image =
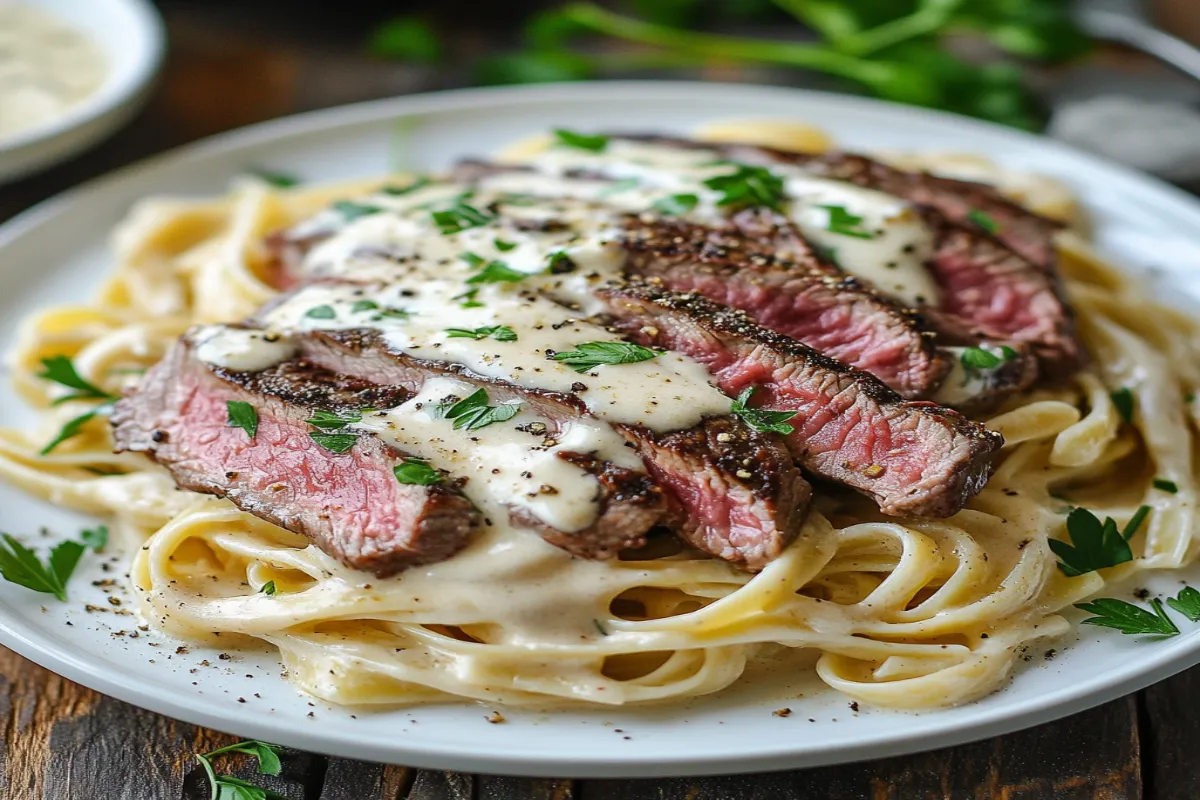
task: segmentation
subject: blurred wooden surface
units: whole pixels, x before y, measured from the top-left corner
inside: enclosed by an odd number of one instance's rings
[[[281,778],[257,776],[248,760],[221,762],[236,774],[295,800],[470,800],[474,798],[504,800],[700,800],[834,798],[841,800],[1064,800],[1078,798],[1193,800],[1200,797],[1200,763],[1191,744],[1200,739],[1200,718],[1191,705],[1200,695],[1200,667],[1141,693],[1039,728],[947,750],[838,767],[758,775],[662,780],[542,780],[435,772],[288,751]],[[295,10],[213,0],[162,0],[172,48],[161,82],[148,108],[128,127],[98,149],[52,171],[0,189],[0,220],[86,179],[145,156],[215,132],[298,111],[402,93],[450,87],[467,82],[461,67],[412,67],[373,61],[361,55],[360,43],[373,18],[388,12],[387,4],[366,2],[353,13],[363,17],[330,31],[319,25],[319,4],[300,4]],[[233,742],[232,737],[162,717],[85,689],[0,648],[0,800],[62,799],[146,800],[207,798],[207,784],[192,755]],[[497,3],[480,16],[481,3],[446,0],[446,18],[463,20],[452,41],[458,56],[478,52],[512,34],[490,34],[507,4]]]

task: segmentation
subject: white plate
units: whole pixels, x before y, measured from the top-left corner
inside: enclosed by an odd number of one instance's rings
[[[306,699],[282,680],[274,654],[263,649],[221,660],[211,648],[176,654],[179,642],[148,632],[133,640],[113,633],[135,629],[133,617],[83,610],[84,602],[109,607],[90,581],[105,575],[89,555],[64,605],[8,584],[0,585],[0,642],[56,672],[107,694],[191,722],[286,745],[351,757],[468,771],[557,776],[639,776],[731,772],[811,766],[941,747],[1045,722],[1138,689],[1200,661],[1200,626],[1165,642],[1149,642],[1090,627],[1076,643],[1041,643],[1008,687],[970,706],[918,714],[849,709],[847,699],[820,687],[811,674],[748,676],[740,689],[683,704],[652,708],[546,712],[504,709],[505,725],[485,722],[490,707],[455,705],[383,712],[339,709]],[[722,118],[792,118],[817,122],[850,148],[944,149],[985,153],[1006,164],[1055,174],[1076,187],[1094,213],[1102,245],[1129,265],[1174,271],[1179,289],[1194,290],[1200,254],[1200,203],[1165,185],[1046,140],[970,120],[854,98],[744,85],[665,83],[611,83],[454,92],[396,99],[307,114],[224,135],[133,166],[42,205],[0,228],[0,337],[7,348],[19,318],[46,303],[85,299],[107,266],[106,236],[133,200],[150,193],[221,193],[229,177],[251,165],[297,173],[310,181],[373,175],[403,162],[432,169],[558,124],[579,128],[685,132],[699,123]],[[0,486],[3,529],[28,534],[43,525],[68,534],[82,521]],[[6,425],[22,422],[14,396],[0,395]],[[1200,569],[1161,577],[1159,588],[1177,591],[1179,578],[1200,579]],[[1051,662],[1040,655],[1052,645],[1062,652]],[[783,719],[770,712],[786,705],[794,713]],[[125,572],[120,560],[108,576]]]
[[[0,185],[66,159],[98,142],[130,118],[145,100],[162,59],[165,38],[161,19],[148,0],[15,0],[37,7],[83,32],[100,46],[109,61],[106,79],[96,92],[61,117],[13,136],[0,139]]]

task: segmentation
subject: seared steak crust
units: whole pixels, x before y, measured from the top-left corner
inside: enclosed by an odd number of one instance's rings
[[[670,220],[645,221],[632,214],[626,221],[627,272],[676,291],[699,293],[717,302],[746,311],[760,325],[800,341],[836,359],[873,374],[907,398],[927,396],[935,390],[951,365],[933,344],[934,334],[922,331],[922,320],[819,258],[786,221],[739,214],[736,222],[742,229],[756,230],[754,239],[713,228]]]
[[[363,435],[347,453],[336,454],[312,442],[307,421],[316,408],[336,411],[398,404],[410,395],[400,387],[380,387],[298,363],[287,363],[257,374],[210,370],[196,359],[186,335],[167,357],[146,374],[138,391],[119,400],[111,417],[117,449],[143,452],[169,469],[180,487],[227,498],[241,509],[307,537],[328,554],[351,567],[385,577],[412,565],[443,560],[465,546],[480,523],[480,513],[452,485],[412,486],[398,483],[391,469],[407,457],[371,435]],[[250,402],[257,412],[258,428],[255,436],[228,424],[227,402]]]
[[[720,306],[696,294],[676,294],[645,284],[599,289],[598,296],[606,302],[615,326],[640,343],[678,350],[704,363],[725,393],[736,395],[753,386],[752,404],[797,412],[786,440],[796,458],[814,475],[843,483],[872,497],[885,514],[942,517],[956,513],[987,481],[991,459],[1003,443],[1001,436],[949,409],[924,402],[907,402],[872,376],[846,366],[801,343],[757,325],[743,313]]]
[[[673,528],[698,548],[751,569],[760,569],[797,537],[812,493],[781,442],[774,435],[757,433],[734,418],[709,418],[693,429],[659,434],[635,425],[613,425],[642,459],[648,472],[666,492],[674,510]],[[530,389],[474,374],[461,365],[421,359],[388,349],[381,336],[371,328],[310,333],[300,340],[305,357],[315,363],[377,383],[417,388],[432,375],[448,375],[485,388],[496,403],[519,399],[538,415],[560,424],[590,413],[578,395]]]

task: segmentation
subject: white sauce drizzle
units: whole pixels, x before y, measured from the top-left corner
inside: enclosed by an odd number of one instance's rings
[[[933,235],[909,203],[899,198],[844,182],[813,177],[794,165],[767,163],[763,164],[784,180],[785,191],[791,200],[790,215],[804,234],[819,245],[831,249],[844,270],[874,284],[878,289],[908,305],[937,304],[940,290],[924,266],[933,251]],[[715,151],[673,147],[613,138],[602,153],[561,146],[550,148],[527,162],[537,173],[505,173],[486,178],[481,185],[490,190],[528,193],[540,196],[562,196],[594,198],[626,211],[646,210],[655,201],[677,193],[695,194],[699,203],[683,216],[706,223],[722,217],[722,210],[716,205],[722,194],[703,186],[704,180],[728,173],[734,168]],[[862,221],[852,226],[871,237],[861,238],[830,230],[831,211],[823,206],[839,206]],[[575,169],[590,170],[620,180],[637,180],[637,185],[614,193],[611,182],[565,178],[566,172]]]
[[[62,116],[96,92],[104,82],[108,68],[107,59],[97,44],[80,31],[37,7],[19,3],[0,3],[0,139],[49,123]]]
[[[944,351],[951,360],[951,368],[932,399],[937,403],[954,407],[968,402],[990,390],[995,372],[1003,366],[1004,362],[992,369],[982,368],[967,369],[962,362],[962,355],[969,348],[961,347],[943,347]],[[984,345],[979,348],[1004,359],[1005,355],[999,346]]]
[[[496,524],[505,525],[510,507],[523,508],[553,527],[568,532],[584,530],[597,519],[599,486],[592,475],[558,457],[560,452],[594,453],[609,461],[640,471],[641,462],[624,444],[624,440],[610,428],[587,418],[569,421],[548,445],[545,436],[529,432],[531,424],[538,423],[553,431],[553,424],[524,410],[509,420],[473,430],[454,430],[453,421],[437,415],[437,407],[441,402],[460,400],[475,392],[477,387],[452,378],[440,377],[428,380],[418,395],[398,407],[369,415],[351,428],[371,432],[401,449],[427,459],[429,463],[459,478],[468,478],[462,490]]]
[[[257,372],[268,368],[293,357],[296,351],[295,345],[286,337],[261,331],[216,325],[204,327],[193,335],[193,340],[196,344],[196,357],[202,362],[235,371]]]

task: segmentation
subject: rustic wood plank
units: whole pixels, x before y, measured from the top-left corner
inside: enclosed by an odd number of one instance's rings
[[[1195,742],[1200,741],[1200,716],[1196,712],[1197,699],[1200,695],[1200,667],[1195,667],[1147,689],[1141,695],[1141,732],[1146,760],[1145,776],[1147,796],[1165,800],[1193,800],[1200,796],[1200,776],[1195,751]]]
[[[416,776],[416,770],[404,767],[340,758],[329,758],[319,796],[320,800],[400,800],[406,797],[409,788]]]
[[[1135,697],[1129,697],[1050,724],[998,738],[934,752],[858,764],[791,772],[668,780],[601,780],[581,782],[580,800],[742,800],[814,800],[830,798],[841,800],[1060,800],[1139,800],[1143,798]]]
[[[475,779],[471,774],[443,771],[419,770],[408,796],[408,800],[470,800],[474,797]]]
[[[479,800],[574,800],[577,796],[575,782],[568,779],[539,779],[484,775],[476,775]]]

